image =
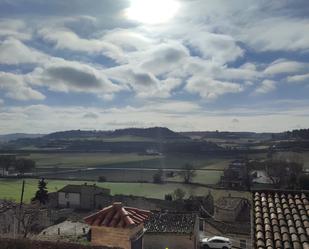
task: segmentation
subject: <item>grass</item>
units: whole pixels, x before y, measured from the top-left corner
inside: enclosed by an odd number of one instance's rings
[[[171,154],[163,156],[145,155],[140,155],[136,153],[32,153],[28,155],[22,155],[22,157],[27,157],[34,160],[38,168],[68,168],[91,167],[103,167],[107,166],[109,167],[134,168],[138,168],[142,167],[149,168],[182,168],[184,164],[189,163],[193,165],[196,169],[205,168],[217,170],[222,170],[226,168],[230,160],[224,158],[220,158],[207,155],[196,155],[181,153],[183,154]]]
[[[27,156],[27,157],[34,160],[36,163],[37,167],[54,167],[65,168],[88,167],[95,167],[113,164],[123,163],[138,162],[151,160],[159,158],[159,156],[141,155],[134,153],[116,153],[118,154],[112,153],[33,153]]]
[[[106,183],[88,182],[88,184],[93,184],[95,183],[99,186],[103,187],[110,188],[113,195],[118,194],[132,195],[164,199],[165,194],[173,192],[175,189],[180,188],[186,192],[187,196],[192,195],[207,195],[210,190],[213,195],[215,200],[222,196],[227,196],[229,193],[233,196],[237,196],[250,198],[250,192],[244,192],[224,190],[216,190],[205,187],[194,186],[176,183],[161,184],[141,183]],[[0,199],[9,199],[19,201],[21,193],[22,179],[7,180],[9,179],[0,179]],[[58,190],[68,184],[83,184],[84,181],[51,180],[50,180],[48,180],[47,188],[49,192],[53,192]],[[38,179],[26,179],[25,190],[24,198],[25,202],[29,202],[34,195],[37,189]]]

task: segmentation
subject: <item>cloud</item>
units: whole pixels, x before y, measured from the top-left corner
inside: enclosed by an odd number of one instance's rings
[[[309,29],[309,20],[302,18],[297,18],[283,17],[279,17],[267,18],[253,24],[247,29],[245,29],[245,34],[243,35],[250,46],[259,51],[294,51],[309,50],[309,36],[308,32],[303,31]]]
[[[265,94],[275,90],[276,88],[276,82],[272,80],[263,80],[261,84],[261,85],[258,86],[255,91],[256,94]]]
[[[306,70],[309,70],[309,64],[295,61],[291,61],[283,59],[279,59],[270,64],[264,71],[266,74],[270,75],[283,74],[287,74],[294,73]]]
[[[103,96],[106,94],[112,94],[123,89],[120,86],[113,83],[109,80],[101,70],[97,69],[86,64],[74,61],[68,61],[58,58],[54,58],[49,61],[40,67],[38,67],[32,72],[25,76],[26,78],[31,84],[36,85],[45,86],[49,89],[53,91],[66,92],[78,92],[91,93],[95,94],[99,96]]]
[[[82,116],[82,117],[86,119],[97,119],[100,117],[95,113],[90,112],[85,114]]]
[[[24,82],[23,77],[22,75],[18,75],[11,73],[0,72],[0,89],[1,89],[5,92],[5,96],[9,98],[22,101],[33,100],[41,100],[46,99],[44,95],[38,91],[33,89]]]
[[[199,51],[204,59],[212,60],[223,64],[227,62],[233,61],[240,57],[244,56],[244,51],[237,45],[235,40],[229,35],[221,34],[210,33],[204,30],[196,30],[197,35],[193,35],[193,34],[186,38],[188,44]]]
[[[206,99],[213,100],[217,98],[222,95],[229,93],[238,93],[243,91],[244,87],[239,84],[236,83],[226,82],[215,80],[208,78],[202,78],[193,76],[189,79],[187,84],[185,88],[188,92],[193,93],[195,93]]]
[[[235,118],[234,119],[233,118],[231,122],[234,123],[239,123],[240,122],[239,119]]]
[[[298,83],[302,83],[306,81],[309,81],[309,74],[303,74],[301,75],[288,76],[287,78],[287,81],[293,83],[291,82],[295,83],[293,82]]]
[[[54,45],[56,49],[65,49],[74,51],[91,53],[96,54],[102,54],[116,60],[120,60],[123,56],[123,52],[116,46],[111,43],[106,42],[102,40],[96,39],[92,39],[80,38],[77,34],[70,30],[66,28],[44,28],[38,31],[39,34],[45,41],[50,42]]]
[[[6,64],[10,65],[14,64],[33,63],[37,63],[42,62],[42,61],[47,59],[47,55],[34,49],[28,47],[20,41],[13,38],[9,38],[1,42],[0,40],[0,64]]]
[[[13,38],[19,40],[29,40],[31,37],[31,35],[29,31],[27,31],[27,27],[28,28],[24,22],[24,21],[17,19],[0,19],[0,38],[6,39],[7,38]]]

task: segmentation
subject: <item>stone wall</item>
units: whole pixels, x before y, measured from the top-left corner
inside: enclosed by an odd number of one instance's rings
[[[103,227],[93,226],[91,228],[91,244],[94,246],[98,246],[103,245],[113,247],[119,247],[125,249],[131,249],[131,240],[137,233],[143,229],[142,225],[132,228],[121,228],[107,227],[101,226]]]
[[[160,233],[146,233],[144,236],[144,249],[161,249],[159,248],[166,249],[164,248],[173,249],[194,249],[195,247],[194,237],[186,234]]]
[[[0,249],[22,249],[20,248],[29,249],[121,249],[123,248],[118,248],[114,247],[114,248],[103,246],[96,247],[70,243],[56,242],[39,241],[20,239],[0,239]]]

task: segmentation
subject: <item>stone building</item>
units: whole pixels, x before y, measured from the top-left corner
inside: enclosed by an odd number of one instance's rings
[[[146,232],[144,238],[144,242],[145,248],[150,249],[164,248],[175,249],[195,249],[199,248],[199,219],[197,214],[193,213],[186,213],[164,212],[158,212],[153,214],[150,218],[145,224]]]
[[[55,207],[62,208],[71,208],[88,210],[92,210],[96,208],[95,199],[96,195],[101,195],[105,196],[110,195],[110,189],[102,188],[95,185],[87,185],[86,183],[83,185],[73,185],[71,184],[67,185],[58,191],[56,195],[57,197],[57,206]]]
[[[231,162],[228,168],[224,170],[223,176],[221,178],[220,182],[223,187],[228,188],[233,188],[238,189],[247,187],[248,181],[248,176],[247,165],[246,161],[242,160],[236,160],[232,162]]]
[[[230,222],[235,222],[240,213],[248,204],[248,200],[244,198],[227,196],[229,197],[222,197],[218,199],[215,203],[214,214],[214,219],[219,221]]]
[[[116,202],[111,205],[102,209],[102,210],[87,217],[83,219],[87,224],[91,226],[91,244],[94,246],[102,246],[117,247],[125,249],[142,249],[143,247],[144,223],[149,217],[151,213],[148,211],[130,207],[124,207],[121,202]]]

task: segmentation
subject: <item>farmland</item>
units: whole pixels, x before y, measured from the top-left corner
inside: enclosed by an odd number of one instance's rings
[[[194,195],[207,195],[210,189],[215,199],[219,198],[221,196],[225,196],[230,193],[234,196],[247,196],[248,192],[231,191],[218,189],[218,190],[205,187],[195,186],[176,183],[160,184],[142,183],[109,183],[87,182],[88,184],[92,184],[96,183],[98,186],[103,187],[110,188],[113,195],[118,194],[132,195],[157,198],[163,199],[165,194],[173,192],[176,188],[182,188],[186,192],[187,196]],[[19,201],[20,197],[22,181],[21,179],[16,180],[0,179],[0,199],[9,199]],[[47,188],[49,192],[53,192],[59,190],[64,186],[68,184],[83,184],[84,181],[51,180],[48,180]],[[29,202],[37,189],[37,179],[27,179],[26,181],[24,198],[25,202]]]
[[[38,168],[81,168],[94,167],[98,168],[107,167],[134,168],[144,167],[145,168],[182,168],[185,163],[191,163],[196,169],[201,168],[224,169],[227,165],[230,159],[221,158],[204,155],[180,154],[170,154],[162,156],[156,155],[140,155],[136,153],[33,153],[26,155],[19,155],[23,157],[29,158],[35,161]]]

